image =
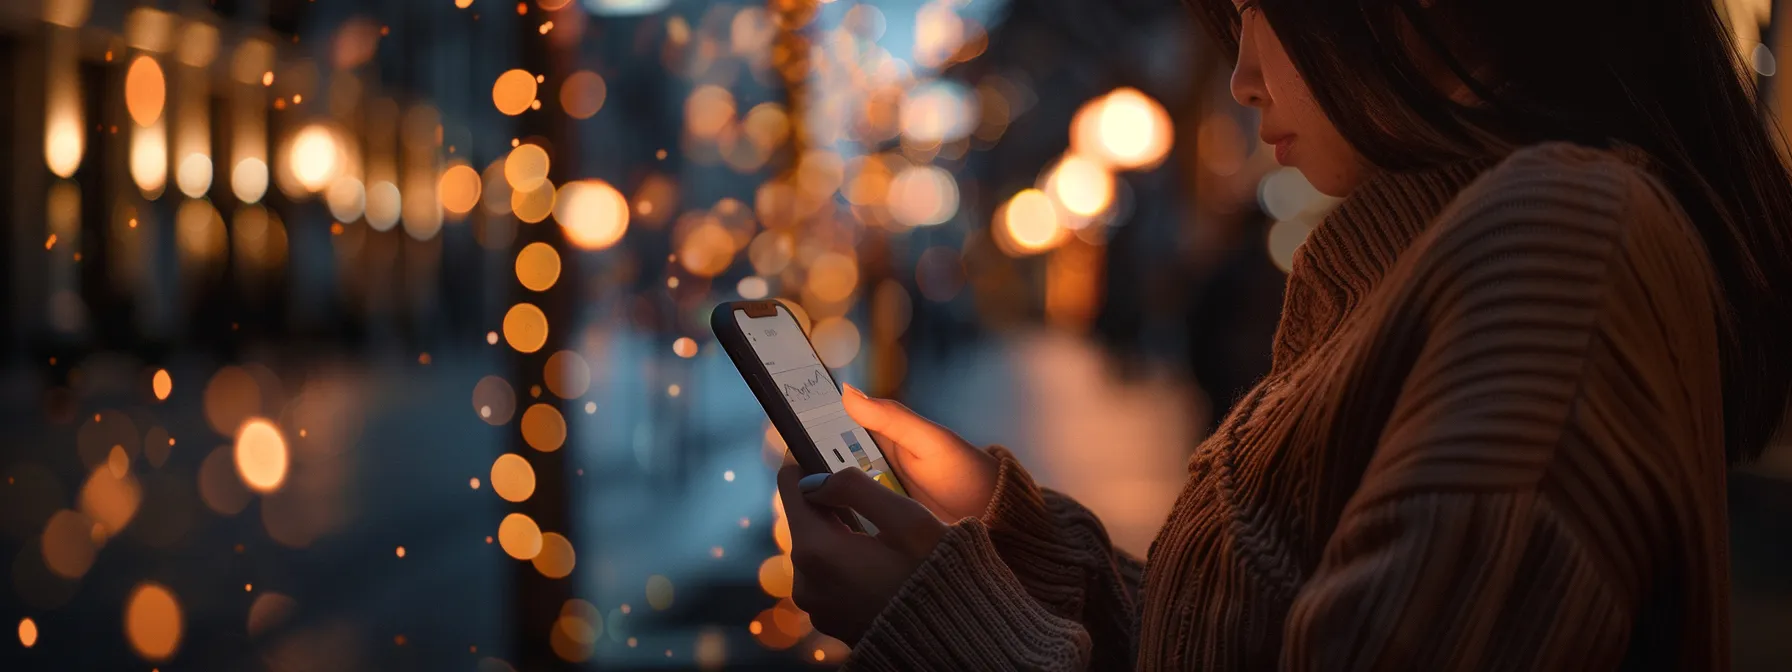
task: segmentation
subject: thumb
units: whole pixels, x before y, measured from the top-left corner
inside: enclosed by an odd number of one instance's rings
[[[818,486],[812,481],[802,484],[809,488],[804,495],[806,500],[817,505],[848,508],[863,516],[880,530],[880,538],[893,531],[903,542],[920,538],[917,533],[925,530],[924,526],[941,524],[921,503],[898,494],[877,481],[869,474],[854,466],[832,474],[809,476],[804,481],[824,476]]]
[[[926,455],[948,445],[963,442],[955,434],[915,413],[897,401],[871,398],[856,387],[846,384],[846,393],[842,395],[842,404],[849,416],[868,431],[887,437],[909,451]]]

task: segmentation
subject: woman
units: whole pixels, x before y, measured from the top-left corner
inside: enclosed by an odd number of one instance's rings
[[[1728,658],[1725,466],[1759,454],[1788,400],[1787,218],[1792,216],[1792,187],[1710,0],[1242,0],[1203,0],[1202,14],[1236,50],[1233,96],[1261,112],[1261,137],[1323,192],[1348,198],[1310,235],[1293,266],[1271,369],[1191,459],[1187,484],[1144,563],[1112,548],[1099,521],[1067,497],[1039,488],[1004,449],[979,450],[895,404],[848,392],[847,411],[882,439],[915,499],[895,497],[856,471],[806,477],[788,468],[779,478],[793,540],[797,600],[820,629],[856,645],[850,667],[866,669],[1441,669],[1726,668]],[[877,538],[853,534],[829,515],[829,507],[853,507],[883,530]]]

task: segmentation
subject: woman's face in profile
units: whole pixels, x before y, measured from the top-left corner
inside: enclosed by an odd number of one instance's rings
[[[1345,196],[1363,181],[1368,171],[1368,163],[1343,137],[1318,104],[1304,79],[1291,62],[1280,40],[1255,4],[1257,0],[1236,0],[1241,19],[1237,64],[1231,79],[1231,92],[1238,103],[1258,109],[1261,119],[1259,138],[1274,146],[1277,163],[1298,169],[1320,192],[1337,197]]]

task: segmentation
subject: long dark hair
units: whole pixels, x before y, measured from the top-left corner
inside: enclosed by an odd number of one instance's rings
[[[1733,463],[1758,457],[1779,424],[1792,387],[1792,278],[1792,179],[1778,149],[1779,131],[1757,111],[1754,89],[1711,0],[1438,0],[1422,8],[1417,0],[1259,0],[1259,7],[1329,118],[1360,153],[1382,169],[1411,169],[1554,139],[1601,147],[1623,142],[1646,151],[1660,164],[1659,175],[1695,224],[1715,268],[1725,304],[1722,362],[1726,455]],[[1229,53],[1236,54],[1240,18],[1231,0],[1187,0]],[[1482,101],[1475,106],[1459,104],[1437,90],[1411,57],[1418,48],[1446,66]]]

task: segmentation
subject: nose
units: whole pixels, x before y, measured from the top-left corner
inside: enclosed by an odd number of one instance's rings
[[[1250,39],[1250,26],[1245,26],[1241,33],[1236,64],[1230,80],[1230,91],[1235,101],[1244,106],[1262,108],[1267,105],[1268,97],[1255,47],[1254,40]]]

